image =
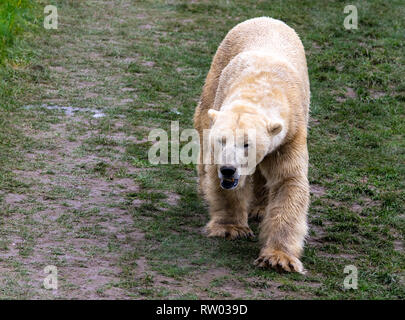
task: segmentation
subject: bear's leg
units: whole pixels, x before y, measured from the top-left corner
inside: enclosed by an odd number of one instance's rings
[[[267,179],[263,175],[260,170],[256,170],[253,176],[253,199],[251,208],[249,212],[249,218],[255,219],[259,221],[263,219],[268,202],[268,189],[266,186]]]
[[[205,171],[204,164],[201,163],[197,165],[198,181],[198,193],[202,198],[204,195],[204,186],[203,188],[205,181],[204,183],[205,175]]]
[[[294,271],[304,273],[304,268],[299,258],[302,252],[305,237],[307,233],[307,212],[309,201],[309,184],[306,176],[299,176],[287,178],[277,183],[273,184],[269,192],[269,203],[266,209],[266,214],[262,222],[260,237],[263,243],[263,247],[255,264],[261,267],[268,267],[281,268],[287,271]]]
[[[199,157],[197,166],[198,182],[198,192],[199,196],[204,197],[205,171],[204,156],[204,152],[203,148],[204,144],[203,138],[203,134],[199,130],[199,134],[200,148]]]
[[[252,186],[250,181],[246,181],[245,185],[234,190],[225,190],[220,187],[220,183],[215,169],[210,172],[206,172],[204,191],[207,200],[209,204],[210,220],[206,227],[207,235],[210,237],[224,237],[230,239],[253,237],[253,233],[248,224],[248,208],[252,191]]]

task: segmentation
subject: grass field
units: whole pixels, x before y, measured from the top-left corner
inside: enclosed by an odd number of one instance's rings
[[[59,26],[57,30],[41,29],[44,2],[39,2],[26,20],[37,26],[19,34],[14,42],[5,41],[3,26],[9,23],[0,4],[1,40],[8,48],[0,73],[0,298],[107,299],[225,299],[405,299],[404,131],[405,74],[404,1],[356,1],[359,17],[358,30],[346,30],[343,26],[345,1],[81,1],[47,1],[58,6]],[[191,165],[150,165],[146,154],[151,144],[147,139],[150,128],[170,129],[170,121],[179,120],[181,129],[192,128],[192,117],[215,50],[229,29],[238,23],[255,16],[269,16],[283,20],[298,32],[306,49],[311,86],[311,111],[309,137],[311,204],[309,213],[310,233],[302,260],[308,272],[305,276],[258,269],[252,265],[259,252],[258,240],[228,240],[206,238],[201,231],[208,220],[207,207],[196,195],[196,169]],[[46,265],[57,265],[59,290],[46,290],[43,286]],[[347,264],[358,268],[358,289],[344,290],[343,283]],[[80,108],[82,112],[66,115],[63,111],[47,109],[44,105]],[[89,109],[101,111],[106,115],[95,119]],[[252,228],[257,236],[258,225],[252,221]]]
[[[20,40],[21,36],[29,30],[32,30],[35,26],[37,22],[38,14],[36,3],[26,0],[9,0],[0,3],[0,63],[4,63],[5,60],[14,61],[21,57],[21,49],[19,45],[21,46]]]

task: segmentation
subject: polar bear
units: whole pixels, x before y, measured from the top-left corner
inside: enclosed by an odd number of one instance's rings
[[[300,260],[307,231],[307,215],[309,200],[307,132],[310,92],[306,60],[303,45],[294,30],[281,21],[267,17],[259,17],[242,22],[229,31],[217,50],[212,62],[194,117],[194,125],[202,142],[205,131],[209,130],[208,143],[211,160],[216,156],[217,162],[205,161],[206,149],[201,148],[198,167],[199,190],[209,204],[210,220],[205,229],[209,237],[223,237],[231,239],[254,236],[248,225],[249,216],[261,219],[260,231],[261,251],[254,264],[260,267],[271,267],[282,270],[304,273],[304,268]],[[244,166],[240,160],[251,144],[255,146],[254,172],[249,174],[243,172]],[[236,135],[236,130],[245,132],[242,136],[242,143],[224,143],[224,132]],[[255,141],[251,141],[245,133],[249,130],[255,130]]]

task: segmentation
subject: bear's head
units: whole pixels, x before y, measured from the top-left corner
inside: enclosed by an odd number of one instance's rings
[[[230,109],[219,111],[211,109],[207,112],[212,122],[212,126],[209,133],[209,141],[210,151],[217,169],[221,187],[230,190],[245,185],[246,177],[254,173],[256,167],[264,158],[268,154],[275,150],[282,142],[286,134],[285,122],[279,116],[273,117],[253,107],[239,106]]]

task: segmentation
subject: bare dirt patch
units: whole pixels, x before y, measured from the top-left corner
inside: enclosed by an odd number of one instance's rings
[[[343,92],[343,97],[341,96],[337,97],[336,100],[336,101],[340,102],[344,102],[348,99],[356,99],[357,97],[357,95],[353,88],[347,87],[346,88],[344,94]]]
[[[394,246],[394,250],[398,252],[403,253],[405,252],[404,249],[404,242],[401,238],[400,240],[394,240],[393,244]]]
[[[3,200],[6,205],[11,205],[20,202],[24,201],[26,198],[26,196],[21,194],[15,194],[9,193],[11,194],[7,194],[4,198],[4,200]]]
[[[120,280],[119,259],[123,251],[132,249],[134,243],[143,240],[144,234],[136,228],[130,215],[119,207],[124,200],[127,192],[138,192],[139,188],[131,178],[107,178],[87,169],[93,167],[98,163],[111,160],[100,155],[90,155],[77,152],[94,132],[76,136],[76,141],[69,141],[70,130],[78,120],[73,117],[62,117],[59,123],[51,125],[51,129],[46,131],[33,131],[29,128],[27,134],[41,142],[47,141],[44,148],[32,152],[26,169],[13,170],[17,180],[30,182],[31,188],[24,194],[7,194],[3,206],[11,210],[18,205],[19,211],[32,211],[32,225],[26,223],[24,215],[14,213],[11,219],[18,229],[35,228],[34,236],[29,242],[16,238],[15,233],[6,234],[5,239],[11,243],[7,252],[2,254],[2,258],[11,258],[19,261],[29,273],[29,285],[39,297],[87,298],[85,299],[126,298],[125,292],[118,288],[111,289],[113,284]],[[60,287],[57,292],[50,293],[41,286],[44,278],[43,268],[48,265],[57,265],[59,272]],[[35,166],[38,161],[46,165],[39,170],[28,170]],[[109,247],[115,242],[120,249],[111,251]],[[20,256],[27,251],[28,255]]]
[[[370,92],[370,96],[374,99],[378,99],[383,97],[387,95],[387,93],[382,91],[378,91],[372,90]]]
[[[382,202],[373,200],[367,197],[361,197],[359,200],[360,203],[355,203],[351,206],[350,210],[357,213],[361,213],[364,209],[369,208],[376,207],[381,205],[381,203]]]
[[[169,205],[174,206],[176,206],[177,205],[179,200],[180,200],[180,195],[177,194],[172,192],[164,191],[166,192],[164,192],[167,197],[166,201]]]
[[[326,193],[326,192],[325,188],[319,185],[313,184],[310,187],[310,193],[316,197],[318,198],[323,197]]]

